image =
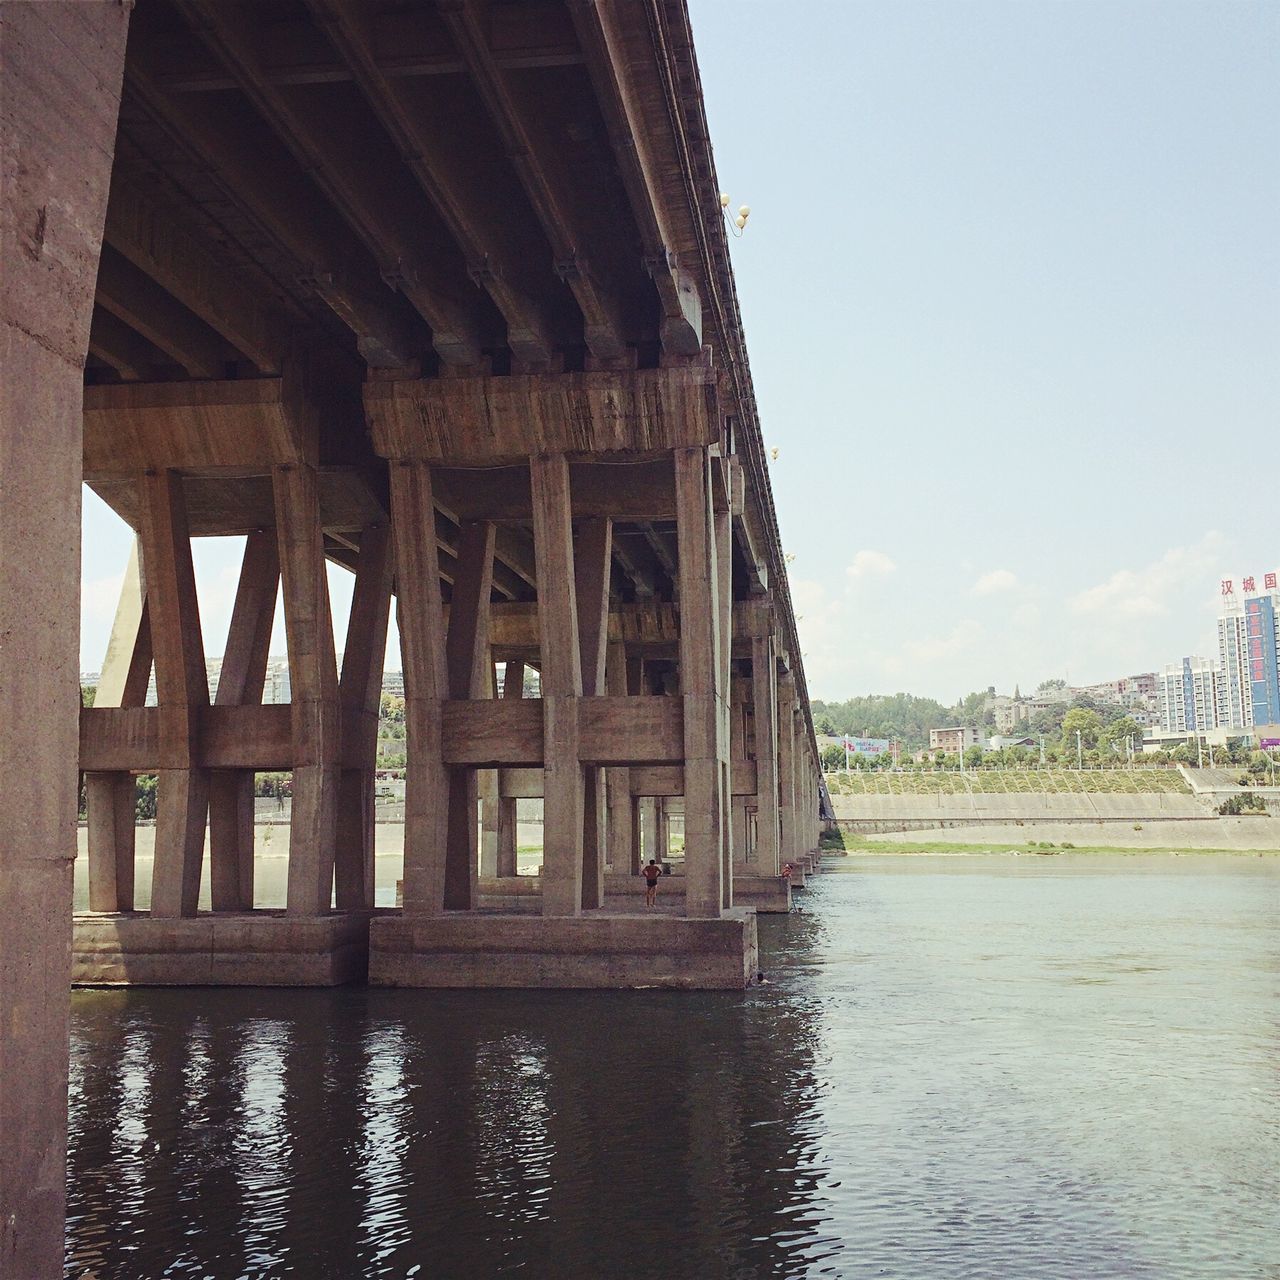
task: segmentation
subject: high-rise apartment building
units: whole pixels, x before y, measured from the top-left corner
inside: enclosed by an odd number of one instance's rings
[[[1276,574],[1267,574],[1261,594],[1253,589],[1254,578],[1245,578],[1241,596],[1229,591],[1230,581],[1224,582],[1224,610],[1218,621],[1219,660],[1222,686],[1221,722],[1232,727],[1243,728],[1280,723],[1280,590],[1276,589]]]
[[[1215,661],[1196,656],[1188,656],[1179,664],[1169,664],[1157,677],[1157,694],[1162,725],[1168,732],[1193,733],[1214,729],[1224,722],[1221,718],[1222,685],[1220,669]]]

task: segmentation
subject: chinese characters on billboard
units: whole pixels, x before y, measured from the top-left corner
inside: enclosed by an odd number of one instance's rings
[[[1249,574],[1242,577],[1240,583],[1242,593],[1247,594],[1255,593],[1258,589],[1256,575]],[[1268,592],[1277,590],[1277,584],[1280,578],[1275,570],[1264,574],[1262,579],[1263,583],[1262,590]],[[1220,591],[1222,596],[1231,596],[1235,594],[1235,579],[1225,578],[1220,581]]]

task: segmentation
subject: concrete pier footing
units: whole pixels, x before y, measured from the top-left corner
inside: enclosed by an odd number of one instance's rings
[[[600,988],[743,989],[759,964],[755,911],[735,908],[719,918],[705,919],[598,911],[572,917],[531,917],[477,912],[422,916],[388,913],[375,915],[370,926],[369,980],[371,985],[430,988]]]
[[[334,986],[365,979],[368,954],[368,915],[357,912],[302,918],[266,911],[249,913],[207,913],[185,918],[153,918],[144,914],[84,914],[74,917],[73,983],[77,985],[220,986]]]
[[[536,912],[541,899],[541,878],[536,876],[482,877],[477,884],[477,906],[489,911]],[[761,914],[784,914],[791,909],[791,884],[785,877],[749,875],[735,871],[733,886],[734,906],[752,908]],[[646,886],[643,877],[608,872],[605,877],[605,908],[637,907],[644,899]],[[664,905],[676,899],[683,906],[685,894],[684,876],[663,876],[659,883],[658,901]],[[398,889],[397,906],[403,900]]]

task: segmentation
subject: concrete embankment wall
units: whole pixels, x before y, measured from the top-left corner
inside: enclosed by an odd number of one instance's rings
[[[1173,820],[1214,820],[1214,814],[1206,801],[1191,795],[1167,793],[1113,794],[1109,793],[975,793],[967,794],[874,795],[834,795],[833,800],[837,818],[845,829],[872,829],[862,824],[892,824],[881,829],[893,829],[904,822],[936,826],[979,823],[1058,822],[1153,822]]]
[[[1031,842],[1070,843],[1085,851],[1091,847],[1140,849],[1216,849],[1280,852],[1280,811],[1267,816],[1217,817],[1210,797],[1161,793],[1123,794],[974,794],[966,795],[838,795],[833,797],[840,829],[851,834],[881,837],[908,850],[912,842],[929,839],[984,848],[1015,848]],[[929,836],[929,831],[945,831],[945,835]]]
[[[900,846],[903,854],[934,844],[972,847],[973,851],[1025,850],[1029,844],[1062,846],[1070,845],[1082,853],[1092,849],[1155,850],[1223,850],[1242,853],[1280,854],[1280,815],[1199,820],[1173,820],[1153,822],[1053,822],[954,824],[944,830],[904,829],[901,823],[892,830],[881,832],[858,831],[858,835],[872,838],[878,846]]]

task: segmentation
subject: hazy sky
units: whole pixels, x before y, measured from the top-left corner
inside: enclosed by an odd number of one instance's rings
[[[1050,674],[1090,683],[1210,650],[1220,579],[1280,568],[1280,4],[1265,2],[991,2],[690,0],[721,186],[753,215],[733,255],[767,445],[780,450],[772,472],[812,694],[828,698],[902,689],[950,700],[978,686],[1029,687]],[[99,666],[129,539],[117,520],[87,493],[83,666]],[[232,548],[199,544],[207,651],[221,652],[236,574]],[[337,590],[334,612],[344,618],[350,590]]]

